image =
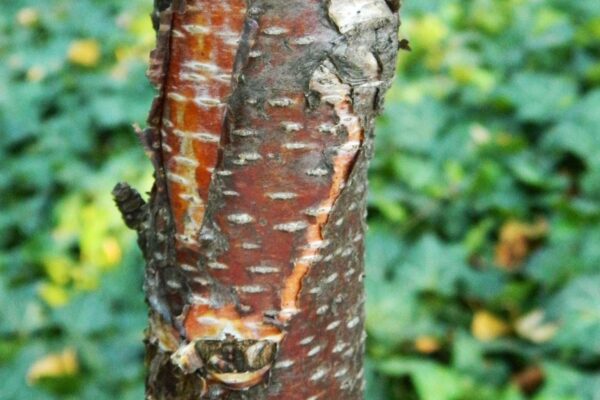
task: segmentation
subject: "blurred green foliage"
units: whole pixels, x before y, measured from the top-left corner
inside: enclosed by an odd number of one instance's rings
[[[600,2],[589,0],[406,0],[401,36],[410,39],[413,51],[401,54],[398,77],[379,127],[377,155],[372,168],[367,264],[369,383],[367,399],[478,400],[593,400],[600,394],[600,108]],[[146,313],[141,290],[142,263],[131,233],[126,231],[109,197],[113,183],[123,179],[149,189],[151,172],[129,124],[144,123],[153,93],[143,74],[154,37],[149,23],[150,0],[56,0],[48,3],[17,0],[0,4],[0,188],[0,399],[139,399],[143,397],[143,334]]]
[[[143,399],[143,352],[142,343],[146,314],[141,285],[143,263],[135,247],[135,237],[124,228],[110,196],[111,187],[119,180],[131,180],[140,187],[150,188],[151,170],[132,133],[131,124],[144,122],[154,93],[144,76],[148,52],[155,40],[148,17],[151,1],[64,0],[36,2],[21,0],[1,3],[0,8],[0,200],[0,394],[0,399]]]
[[[484,400],[532,398],[536,400],[596,399],[600,394],[600,87],[600,1],[472,0],[407,0],[401,36],[411,39],[413,52],[401,54],[398,79],[390,95],[378,134],[377,156],[372,169],[367,265],[369,346],[371,378],[368,399]]]

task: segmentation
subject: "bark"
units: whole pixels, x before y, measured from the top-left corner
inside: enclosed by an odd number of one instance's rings
[[[145,291],[150,310],[147,337],[147,399],[362,399],[364,386],[362,363],[364,348],[363,234],[365,229],[367,165],[372,154],[374,118],[380,110],[395,69],[398,46],[398,1],[374,0],[155,0],[154,22],[158,44],[151,57],[149,76],[158,91],[145,130],[138,133],[156,169],[156,181],[147,204],[128,184],[117,184],[113,194],[128,226],[136,230],[146,262]]]

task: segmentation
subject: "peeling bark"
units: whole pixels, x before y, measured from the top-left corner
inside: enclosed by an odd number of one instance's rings
[[[364,384],[362,364],[364,346],[363,235],[365,227],[367,163],[372,154],[374,121],[393,76],[398,45],[398,2],[382,0],[155,0],[154,22],[158,45],[152,54],[148,76],[158,91],[145,130],[138,133],[156,169],[156,181],[147,204],[126,184],[118,184],[113,193],[127,225],[136,231],[146,261],[145,290],[150,310],[147,337],[147,399],[362,399]]]

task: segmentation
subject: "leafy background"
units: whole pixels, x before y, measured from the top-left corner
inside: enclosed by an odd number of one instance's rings
[[[584,0],[406,0],[401,36],[410,39],[413,52],[401,54],[398,77],[379,125],[377,156],[372,165],[367,265],[368,309],[368,400],[391,399],[456,400],[600,400],[600,26],[600,1]],[[57,0],[50,2],[13,1],[0,3],[0,354],[0,399],[143,399],[142,333],[145,326],[145,309],[141,287],[142,262],[131,233],[125,230],[108,194],[116,181],[125,180],[149,189],[151,172],[129,124],[144,121],[153,93],[143,74],[154,39],[148,17],[150,0]]]

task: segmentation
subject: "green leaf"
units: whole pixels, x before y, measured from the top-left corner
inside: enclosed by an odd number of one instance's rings
[[[381,374],[376,371],[372,361],[367,359],[365,367],[365,374],[367,386],[366,389],[365,398],[371,400],[389,400],[389,394],[386,387],[386,381],[382,378]]]
[[[422,334],[433,332],[438,329],[427,309],[418,302],[415,293],[410,290],[409,284],[385,283],[374,281],[367,276],[366,281],[368,294],[367,299],[367,314],[366,327],[371,337],[383,345],[391,347],[410,341]],[[394,297],[388,294],[394,292]]]
[[[561,116],[575,100],[577,92],[575,82],[571,79],[565,76],[528,72],[515,74],[503,92],[509,100],[516,108],[518,117],[523,121],[542,122],[547,122],[559,119]]]
[[[400,239],[392,232],[387,229],[375,227],[367,232],[366,241],[366,255],[365,260],[367,275],[372,279],[376,281],[384,281],[386,276],[388,275],[395,262],[400,256],[403,249],[403,244]]]
[[[110,327],[114,322],[110,310],[109,299],[104,298],[98,294],[85,294],[72,299],[69,304],[55,311],[55,319],[60,322],[64,329],[75,336],[86,335],[97,333]]]
[[[503,391],[498,391],[485,383],[477,382],[470,376],[463,374],[434,362],[407,358],[391,358],[377,364],[377,369],[386,375],[397,377],[410,376],[421,400],[453,400],[462,399],[495,400],[501,399],[508,400],[514,400],[523,398],[514,387],[509,386]]]
[[[27,335],[45,326],[48,321],[44,308],[36,297],[36,290],[33,285],[16,288],[11,288],[0,278],[0,334],[11,335]]]
[[[577,371],[564,365],[548,362],[543,365],[543,369],[546,377],[545,383],[540,392],[535,395],[534,400],[553,400],[557,399],[566,400],[581,400],[585,398],[581,396],[581,386],[584,380],[584,376]]]
[[[399,149],[403,149],[419,153],[429,153],[434,147],[434,142],[447,120],[446,112],[441,104],[432,100],[428,99],[416,104],[401,103],[389,105],[381,121],[380,129],[378,131],[378,140],[383,151],[388,144],[393,144]]]
[[[469,272],[469,268],[465,263],[465,255],[462,249],[457,246],[450,246],[442,244],[438,239],[428,234],[411,248],[408,258],[405,263],[398,268],[396,280],[410,282],[413,290],[424,291],[434,291],[449,296],[455,294],[459,283]]]
[[[600,136],[597,131],[600,121],[600,113],[597,112],[600,107],[600,90],[595,90],[579,101],[568,113],[563,121],[548,133],[544,140],[543,144],[549,149],[558,152],[570,152],[579,156],[591,166],[596,167],[600,165],[600,154],[597,150],[600,146]]]
[[[558,332],[550,343],[565,350],[569,349],[583,352],[588,356],[600,356],[600,274],[582,276],[572,281],[559,293],[552,300],[548,308],[549,318],[557,321],[560,325]]]

